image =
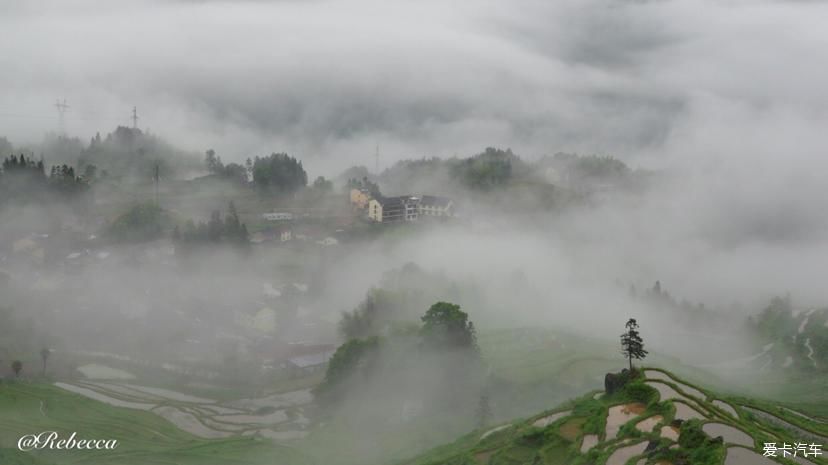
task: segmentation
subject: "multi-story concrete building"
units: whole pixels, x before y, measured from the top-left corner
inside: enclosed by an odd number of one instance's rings
[[[424,195],[420,200],[418,207],[418,213],[422,216],[447,217],[453,216],[453,202],[450,198],[426,195]]]
[[[418,206],[420,201],[419,197],[409,196],[400,196],[396,197],[384,197],[371,199],[368,206],[368,217],[377,222],[385,222],[416,221],[419,215],[419,210]]]

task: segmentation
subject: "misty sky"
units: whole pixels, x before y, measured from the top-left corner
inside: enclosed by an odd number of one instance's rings
[[[680,175],[661,192],[630,208],[612,208],[565,223],[574,237],[586,237],[607,248],[594,251],[597,263],[620,251],[653,258],[652,276],[719,286],[726,295],[734,286],[751,291],[760,283],[772,292],[790,289],[823,301],[822,277],[828,272],[828,197],[825,192],[828,116],[827,3],[814,1],[607,1],[603,0],[519,1],[383,1],[379,0],[195,1],[0,0],[0,133],[19,145],[41,141],[44,131],[58,128],[55,98],[68,99],[67,132],[85,138],[128,122],[132,105],[139,107],[140,125],[192,151],[214,147],[226,161],[283,150],[301,158],[312,175],[334,176],[352,163],[373,166],[375,145],[382,147],[381,169],[398,159],[473,154],[488,146],[511,147],[526,159],[561,151],[612,154],[637,167],[656,168]]]
[[[0,67],[0,132],[19,145],[40,140],[44,131],[58,128],[55,98],[66,98],[71,108],[67,116],[67,131],[84,138],[129,122],[131,107],[138,105],[141,125],[195,151],[215,146],[226,160],[284,150],[306,159],[325,160],[332,171],[354,163],[373,164],[374,146],[380,144],[385,167],[398,158],[475,153],[488,145],[509,146],[528,158],[561,150],[610,154],[649,165],[691,158],[709,165],[756,159],[776,170],[775,160],[822,158],[828,98],[828,66],[824,59],[828,36],[824,25],[828,4],[803,1],[640,1],[566,0],[553,2],[322,0],[268,1],[184,1],[0,0]]]

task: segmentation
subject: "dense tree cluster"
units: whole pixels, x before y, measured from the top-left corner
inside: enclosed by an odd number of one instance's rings
[[[240,221],[235,204],[231,201],[228,208],[228,213],[223,218],[220,211],[216,210],[212,212],[209,220],[196,223],[192,219],[186,222],[183,228],[175,227],[173,233],[173,238],[177,245],[186,251],[190,247],[198,245],[224,243],[245,246],[249,245],[249,235],[246,225]]]
[[[460,310],[460,305],[445,302],[436,302],[421,319],[423,323],[421,331],[423,342],[427,347],[445,350],[470,349],[476,352],[477,348],[476,332],[473,324],[468,318],[468,314]]]
[[[346,185],[347,189],[364,189],[370,192],[373,197],[381,197],[381,193],[378,185],[370,180],[366,175],[360,179],[356,178],[348,178]]]
[[[291,157],[285,153],[274,153],[267,157],[255,157],[252,164],[252,175],[253,183],[259,188],[265,191],[287,194],[291,194],[306,186],[308,182],[307,174],[304,169],[301,162],[295,158]]]
[[[107,237],[116,241],[137,242],[150,241],[161,237],[165,228],[169,226],[169,219],[167,213],[157,205],[153,203],[145,203],[132,206],[124,213],[116,218],[114,222],[110,225],[107,231]]]
[[[421,317],[422,325],[418,327],[398,327],[382,335],[351,339],[339,347],[331,360],[324,380],[314,391],[321,403],[329,405],[342,399],[346,394],[359,395],[371,391],[380,396],[402,402],[411,394],[404,386],[390,393],[392,379],[403,379],[415,373],[422,383],[415,388],[419,391],[428,391],[428,396],[434,403],[433,408],[465,410],[472,418],[478,405],[467,393],[478,388],[483,376],[483,372],[473,324],[458,305],[446,302],[437,302]]]
[[[124,177],[128,176],[140,179],[152,179],[157,167],[169,177],[178,172],[197,169],[198,165],[197,155],[180,150],[163,140],[139,129],[120,126],[104,137],[98,134],[92,138],[89,145],[81,153],[78,160],[79,166],[93,164],[117,177]]]
[[[489,147],[476,156],[452,162],[451,173],[453,177],[461,182],[467,187],[477,189],[488,189],[504,185],[510,182],[514,176],[525,169],[522,161],[509,149],[504,150]]]
[[[407,322],[414,321],[430,303],[443,299],[459,299],[459,287],[443,274],[427,272],[413,263],[408,263],[402,267],[385,273],[378,287],[370,289],[361,303],[350,312],[344,312],[339,323],[340,334],[346,339],[361,338],[378,335],[395,326],[402,326]]]
[[[88,190],[88,184],[84,178],[77,176],[73,167],[66,165],[56,165],[52,166],[47,176],[46,169],[43,159],[37,161],[22,154],[18,156],[12,155],[4,159],[0,173],[0,203],[14,199],[19,202],[40,201],[50,200],[57,197],[63,200],[72,199]]]
[[[339,347],[332,357],[329,362],[324,381],[314,390],[314,394],[325,402],[330,404],[339,400],[346,394],[348,379],[367,377],[375,367],[376,358],[380,342],[378,336],[364,339],[351,339]]]
[[[246,185],[248,182],[248,176],[249,168],[236,163],[230,163],[226,165],[222,162],[221,157],[216,155],[215,151],[211,149],[205,153],[205,165],[209,173],[220,178],[228,180],[241,185]],[[248,158],[248,164],[251,162]]]

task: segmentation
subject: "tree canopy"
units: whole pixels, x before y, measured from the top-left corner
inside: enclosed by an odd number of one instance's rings
[[[262,190],[273,191],[280,193],[292,194],[301,188],[306,186],[308,181],[307,174],[300,161],[284,153],[274,153],[267,157],[257,157],[253,160],[252,171],[253,181],[256,186]]]
[[[629,367],[631,371],[633,367],[632,362],[633,359],[640,360],[646,357],[648,353],[644,348],[643,341],[638,332],[638,325],[635,319],[631,318],[626,324],[627,331],[621,335],[622,354],[629,360]]]
[[[421,319],[423,323],[421,331],[424,341],[429,347],[438,348],[461,349],[477,349],[476,332],[473,324],[468,318],[468,314],[460,310],[460,305],[445,302],[436,302]]]

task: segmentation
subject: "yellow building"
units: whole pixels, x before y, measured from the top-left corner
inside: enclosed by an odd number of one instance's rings
[[[382,222],[383,213],[383,209],[382,204],[376,199],[371,199],[368,204],[368,217],[372,220],[378,222]]]
[[[370,192],[366,189],[359,189],[353,188],[350,192],[350,200],[351,204],[360,209],[364,209],[368,207],[369,203],[372,198]]]

